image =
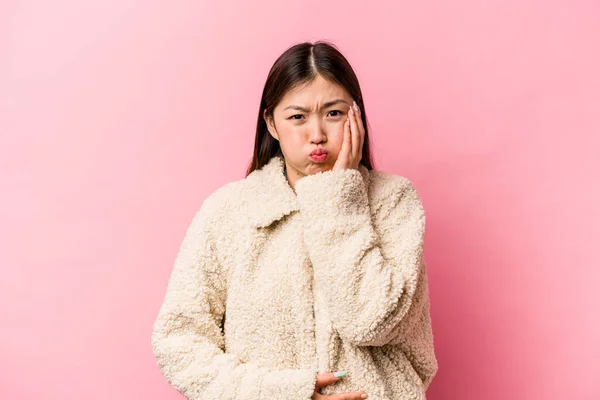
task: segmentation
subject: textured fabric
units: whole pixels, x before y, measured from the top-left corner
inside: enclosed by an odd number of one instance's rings
[[[241,400],[249,399],[298,400],[311,399],[318,372],[346,370],[347,376],[321,390],[324,395],[365,390],[372,400],[425,400],[425,391],[439,368],[434,351],[424,250],[425,216],[421,201],[412,183],[405,177],[365,168],[321,172],[298,179],[294,192],[284,174],[284,160],[277,156],[245,178],[222,186],[205,199],[188,229],[176,259],[163,302],[153,327],[152,344],[157,362],[166,379],[188,399]]]

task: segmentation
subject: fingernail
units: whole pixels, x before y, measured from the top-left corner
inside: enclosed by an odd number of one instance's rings
[[[336,371],[338,372],[334,372],[334,376],[337,378],[345,377],[346,375],[346,371]]]
[[[356,102],[357,101],[353,101],[354,110],[357,112],[359,112],[359,108]]]
[[[364,399],[368,398],[368,394],[364,393],[361,395],[362,400],[363,399]]]

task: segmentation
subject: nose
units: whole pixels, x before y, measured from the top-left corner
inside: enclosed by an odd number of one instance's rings
[[[317,122],[310,132],[310,139],[311,143],[316,144],[318,144],[326,141],[326,135],[324,130],[319,122]]]

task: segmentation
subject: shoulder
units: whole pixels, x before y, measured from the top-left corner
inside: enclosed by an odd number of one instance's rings
[[[370,178],[369,191],[374,200],[384,201],[387,199],[391,199],[404,197],[407,200],[415,201],[416,199],[420,200],[415,184],[408,178],[404,176],[395,174],[388,172],[376,170],[370,170]]]
[[[242,192],[243,180],[236,180],[224,184],[216,189],[207,196],[204,199],[197,210],[195,219],[200,220],[208,228],[223,227],[229,218],[231,210],[235,208],[235,205],[240,197]]]
[[[424,214],[423,203],[415,185],[410,179],[404,176],[384,171],[376,170],[371,170],[369,176],[369,198],[372,212],[381,216],[386,216],[394,209],[400,207],[408,211],[416,211],[417,213]]]
[[[256,198],[261,194],[260,185],[264,183],[258,175],[262,171],[258,171],[247,177],[229,182],[221,186],[205,197],[198,212],[197,213],[203,216],[204,221],[211,224],[211,229],[220,230],[224,230],[227,228],[235,229],[237,225],[247,219],[250,207],[256,203]]]

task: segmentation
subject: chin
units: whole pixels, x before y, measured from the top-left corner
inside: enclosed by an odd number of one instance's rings
[[[331,165],[321,164],[316,164],[317,173],[318,172],[323,172],[328,171],[332,169],[332,167]]]

